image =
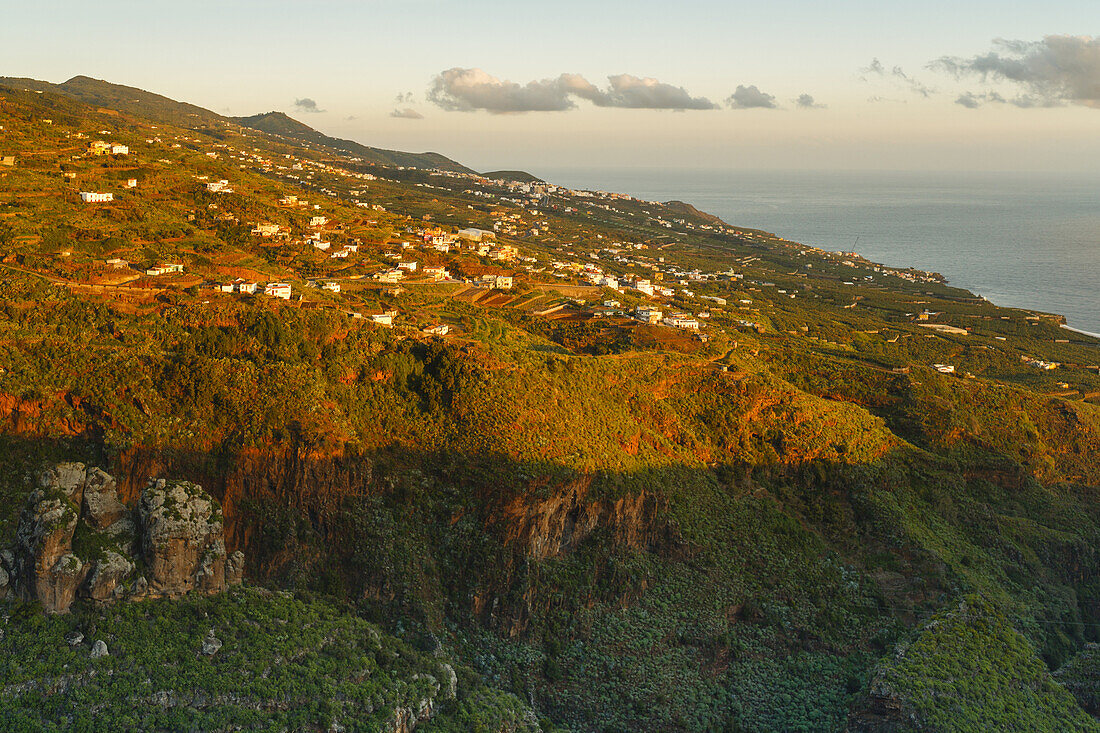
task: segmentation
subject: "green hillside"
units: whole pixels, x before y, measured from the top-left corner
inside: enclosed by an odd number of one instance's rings
[[[233,123],[292,140],[299,144],[307,143],[326,147],[349,156],[357,157],[368,163],[389,166],[405,166],[471,172],[467,168],[437,153],[408,153],[370,147],[351,141],[328,137],[280,112],[273,112],[238,118],[225,117],[206,109],[133,87],[115,84],[83,76],[76,76],[60,84],[54,84],[31,79],[0,77],[0,86],[47,92],[66,96],[92,106],[122,112],[156,122],[187,128],[211,131],[220,136]]]

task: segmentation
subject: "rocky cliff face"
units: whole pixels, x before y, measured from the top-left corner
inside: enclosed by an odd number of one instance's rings
[[[0,553],[0,598],[13,593],[27,600],[39,601],[48,613],[66,613],[78,597],[101,603],[158,596],[177,597],[192,591],[214,594],[243,579],[244,553],[226,554],[220,507],[197,485],[181,481],[151,480],[141,494],[137,509],[132,511],[118,499],[115,479],[101,470],[78,463],[60,463],[43,470],[20,516],[15,546]]]

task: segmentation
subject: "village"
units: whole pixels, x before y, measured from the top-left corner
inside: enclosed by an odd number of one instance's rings
[[[1038,334],[1048,323],[1044,315],[990,316],[987,301],[954,291],[940,274],[878,265],[852,252],[831,252],[756,230],[735,227],[691,209],[606,191],[573,189],[534,179],[518,180],[460,171],[366,164],[354,157],[333,155],[312,145],[276,145],[242,129],[230,142],[151,125],[128,133],[107,128],[66,130],[42,119],[37,125],[57,139],[57,152],[18,156],[2,151],[5,170],[54,165],[57,183],[88,221],[102,221],[145,209],[171,192],[193,233],[186,247],[168,246],[173,237],[153,236],[165,246],[126,246],[92,260],[65,246],[48,258],[19,256],[20,267],[35,262],[58,284],[120,298],[150,298],[166,292],[190,291],[202,298],[260,299],[289,307],[323,309],[418,337],[468,339],[460,319],[447,311],[474,306],[560,324],[583,324],[619,334],[657,328],[657,343],[693,343],[704,349],[718,336],[717,351],[749,343],[754,353],[773,339],[794,337],[829,355],[844,355],[857,337],[895,345],[920,338],[940,340],[925,360],[885,365],[888,372],[920,365],[947,376],[974,376],[954,363],[964,353],[1011,348],[1012,359],[1032,374],[1082,367],[1072,360],[1039,359],[1011,343],[1020,328]],[[1066,392],[1069,383],[1058,379],[1050,388]]]

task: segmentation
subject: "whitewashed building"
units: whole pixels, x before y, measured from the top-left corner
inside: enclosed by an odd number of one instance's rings
[[[292,293],[291,285],[287,283],[269,283],[265,286],[264,293],[267,296],[289,300]]]

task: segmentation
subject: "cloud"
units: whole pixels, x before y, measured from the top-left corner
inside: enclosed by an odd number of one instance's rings
[[[984,100],[983,98],[970,92],[965,92],[958,97],[955,101],[955,103],[970,109],[975,109],[981,106]]]
[[[961,94],[956,98],[955,103],[970,109],[975,109],[987,103],[1010,104],[1020,107],[1028,107],[1035,106],[1033,100],[1022,96],[1010,100],[995,91],[980,94],[967,91]]]
[[[423,119],[423,115],[415,110],[410,108],[399,109],[401,108],[392,110],[389,116],[393,118],[410,119]]]
[[[924,98],[929,97],[936,91],[918,80],[904,72],[900,66],[894,66],[890,68],[885,67],[878,58],[874,58],[868,66],[860,70],[862,81],[870,81],[869,77],[875,77],[889,80],[906,88]]]
[[[730,108],[737,109],[760,108],[776,108],[776,98],[772,95],[763,92],[755,85],[748,86],[738,85],[735,91],[724,101]]]
[[[313,113],[321,113],[326,110],[319,109],[315,100],[307,97],[294,100],[294,105],[298,112]]]
[[[804,93],[794,100],[796,106],[800,108],[807,109],[823,108],[827,105],[817,103],[812,95]]]
[[[693,109],[702,110],[719,108],[706,97],[692,97],[684,88],[661,82],[652,78],[641,78],[627,74],[609,76],[609,89],[602,92],[577,75],[568,75],[570,87],[575,94],[591,101],[598,106],[640,109],[665,109],[682,110]]]
[[[966,58],[944,56],[930,63],[928,67],[953,74],[956,78],[977,77],[983,81],[1008,82],[1022,89],[1023,93],[1009,102],[1020,107],[1057,106],[1066,102],[1100,108],[1100,37],[1057,35],[1050,35],[1039,41],[1026,41],[997,39],[993,41],[994,49],[984,54]]]
[[[717,105],[704,97],[693,97],[684,89],[652,79],[623,74],[608,77],[609,86],[602,90],[578,74],[562,74],[555,78],[532,81],[523,85],[494,77],[479,68],[452,68],[442,72],[434,78],[428,92],[428,100],[445,110],[456,111],[484,110],[494,113],[511,113],[545,111],[564,111],[576,108],[575,99],[582,99],[600,107],[683,110],[690,109],[716,109]]]
[[[477,68],[465,69],[456,67],[442,72],[435,77],[428,91],[428,99],[445,110],[454,111],[466,111],[485,110],[495,113],[542,111],[563,111],[576,107],[569,97],[569,92],[562,83],[562,78],[533,81],[523,85],[498,79]]]

